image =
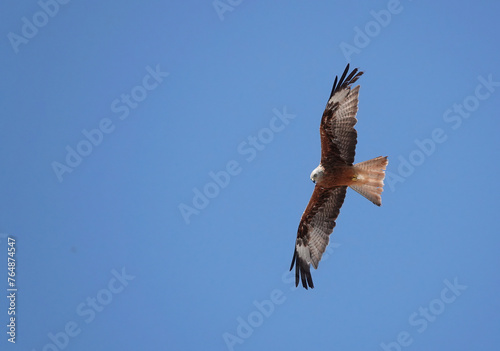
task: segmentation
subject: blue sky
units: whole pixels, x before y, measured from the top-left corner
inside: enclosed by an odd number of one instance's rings
[[[500,77],[499,2],[364,1],[307,3],[303,1],[252,2],[239,0],[111,3],[44,0],[1,4],[1,143],[0,276],[2,295],[7,296],[7,237],[16,239],[16,346],[8,341],[7,326],[0,334],[1,350],[137,350],[141,349],[208,350],[384,350],[497,349],[500,308],[498,197]],[[347,62],[362,69],[356,162],[388,154],[389,164],[381,209],[349,189],[327,252],[313,275],[315,290],[295,289],[289,271],[298,223],[314,188],[308,176],[320,161],[319,122],[335,75],[341,74]],[[0,326],[9,324],[9,298],[0,298]]]

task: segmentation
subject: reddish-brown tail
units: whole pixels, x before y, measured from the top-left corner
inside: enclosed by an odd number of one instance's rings
[[[349,186],[354,190],[365,197],[376,205],[381,206],[381,194],[383,190],[385,174],[385,170],[388,163],[388,158],[380,156],[376,158],[356,164],[354,166],[356,176],[356,180]]]

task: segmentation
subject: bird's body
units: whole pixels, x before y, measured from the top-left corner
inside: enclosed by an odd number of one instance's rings
[[[332,188],[338,186],[349,186],[356,181],[356,172],[353,165],[336,165],[332,167],[322,165],[317,168],[324,169],[323,172],[323,176],[317,178],[315,181],[316,185],[325,188]],[[326,178],[324,174],[329,174]]]
[[[336,225],[335,221],[345,198],[347,187],[350,187],[377,205],[381,205],[381,194],[383,190],[385,171],[388,162],[387,157],[379,157],[353,165],[357,138],[357,133],[354,127],[357,121],[359,86],[351,89],[351,85],[364,73],[355,69],[347,76],[349,69],[349,63],[338,83],[336,77],[328,103],[322,117],[320,127],[321,145],[322,151],[320,164],[311,174],[311,179],[316,185],[312,196],[303,214],[299,225],[295,249],[290,270],[296,265],[296,286],[301,278],[303,288],[314,287],[310,271],[310,263],[316,268],[329,241],[329,236]]]

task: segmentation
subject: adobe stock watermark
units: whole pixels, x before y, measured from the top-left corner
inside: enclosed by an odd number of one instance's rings
[[[73,172],[75,168],[81,164],[84,158],[88,157],[92,153],[94,149],[102,143],[105,137],[115,131],[116,126],[111,118],[106,117],[101,119],[96,127],[89,130],[83,129],[81,132],[84,137],[73,146],[66,144],[66,155],[63,162],[53,161],[51,164],[52,169],[60,184],[64,180],[63,176]],[[116,118],[120,121],[125,120],[129,115],[131,110],[135,109],[147,98],[149,93],[156,89],[170,73],[161,71],[159,63],[154,69],[150,66],[145,66],[146,73],[139,84],[135,86],[127,93],[122,93],[119,98],[114,99],[110,105],[111,112],[117,115]]]
[[[371,9],[370,14],[373,19],[369,21],[361,28],[357,26],[354,27],[354,36],[351,44],[344,42],[344,41],[340,43],[339,47],[343,54],[347,62],[351,62],[352,56],[354,54],[358,54],[371,43],[372,39],[378,36],[382,32],[382,28],[389,26],[394,16],[399,14],[404,10],[403,6],[399,0],[389,0],[386,5],[386,9],[382,9],[378,11],[372,10]]]
[[[238,175],[242,172],[243,168],[240,161],[233,159],[228,161],[223,170],[207,172],[209,180],[200,188],[196,187],[192,189],[193,196],[190,204],[180,203],[178,208],[182,217],[186,224],[191,224],[191,216],[198,215],[209,205],[211,201],[219,195],[222,189],[226,188],[229,184],[232,178]],[[273,112],[273,116],[270,120],[267,127],[262,128],[254,135],[249,135],[245,140],[238,144],[237,151],[239,155],[245,157],[244,160],[248,163],[252,162],[257,156],[259,152],[261,152],[273,141],[276,134],[282,132],[285,128],[296,116],[287,112],[286,106],[280,111],[274,107]]]
[[[408,322],[410,326],[415,328],[417,333],[420,334],[427,330],[429,324],[435,322],[438,316],[442,314],[446,310],[447,306],[456,301],[457,297],[461,296],[462,292],[466,290],[468,286],[460,284],[455,276],[453,282],[447,279],[446,278],[443,282],[445,286],[441,291],[439,297],[432,300],[423,307],[421,305],[417,311],[412,313],[408,318]],[[408,347],[413,344],[414,339],[409,331],[404,330],[397,334],[395,341],[385,342],[380,343],[380,348],[385,351],[401,351],[404,347]]]
[[[13,50],[16,54],[19,52],[19,48],[21,44],[25,45],[38,34],[38,31],[49,23],[50,19],[55,17],[59,13],[60,5],[65,5],[71,0],[41,0],[37,1],[40,10],[34,13],[30,18],[23,16],[21,19],[22,24],[18,33],[12,32],[8,32],[7,37]]]
[[[244,1],[242,0],[215,0],[211,3],[216,13],[222,22],[225,18],[225,13],[228,12],[233,12],[235,8],[237,8]]]
[[[116,296],[124,291],[131,281],[135,279],[135,276],[129,275],[125,270],[124,266],[120,272],[114,269],[110,270],[112,276],[109,280],[105,288],[101,289],[95,294],[78,304],[75,309],[76,315],[82,320],[84,324],[89,324],[94,321],[98,314],[102,312],[113,300]],[[65,324],[61,331],[55,332],[50,332],[46,335],[50,341],[45,344],[40,350],[43,351],[57,351],[65,349],[69,345],[71,340],[77,336],[82,332],[82,323],[72,319]],[[38,351],[33,348],[32,351]]]
[[[288,289],[282,290],[277,288],[272,290],[268,295],[270,298],[259,301],[255,299],[252,303],[252,311],[244,318],[239,315],[236,319],[237,326],[234,333],[225,332],[221,335],[226,346],[229,351],[234,351],[236,345],[242,345],[246,340],[252,336],[255,330],[263,325],[265,321],[269,319],[274,313],[278,306],[282,305],[287,300],[286,291],[296,291],[295,282],[295,272],[287,270],[281,276],[282,283],[288,286]],[[327,261],[335,249],[341,246],[339,243],[330,242],[325,251],[322,258],[322,262]]]
[[[447,141],[449,136],[445,129],[438,127],[432,130],[429,137],[421,140],[417,139],[414,140],[415,148],[405,157],[401,155],[398,158],[399,163],[397,167],[397,174],[386,170],[386,183],[393,193],[398,183],[402,183],[415,172],[416,168],[422,165],[431,156],[437,151],[438,145]],[[467,96],[459,103],[455,103],[450,107],[445,110],[442,116],[443,121],[454,131],[460,128],[465,120],[469,119],[472,115],[479,107],[482,101],[488,100],[500,85],[500,81],[494,81],[490,73],[486,78],[483,76],[477,76],[478,83],[475,88],[473,93]]]

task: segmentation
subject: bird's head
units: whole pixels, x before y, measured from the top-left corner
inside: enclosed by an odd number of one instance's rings
[[[318,166],[318,167],[313,170],[310,176],[310,179],[315,183],[317,183],[319,181],[320,181],[324,174],[324,167],[321,165]]]

